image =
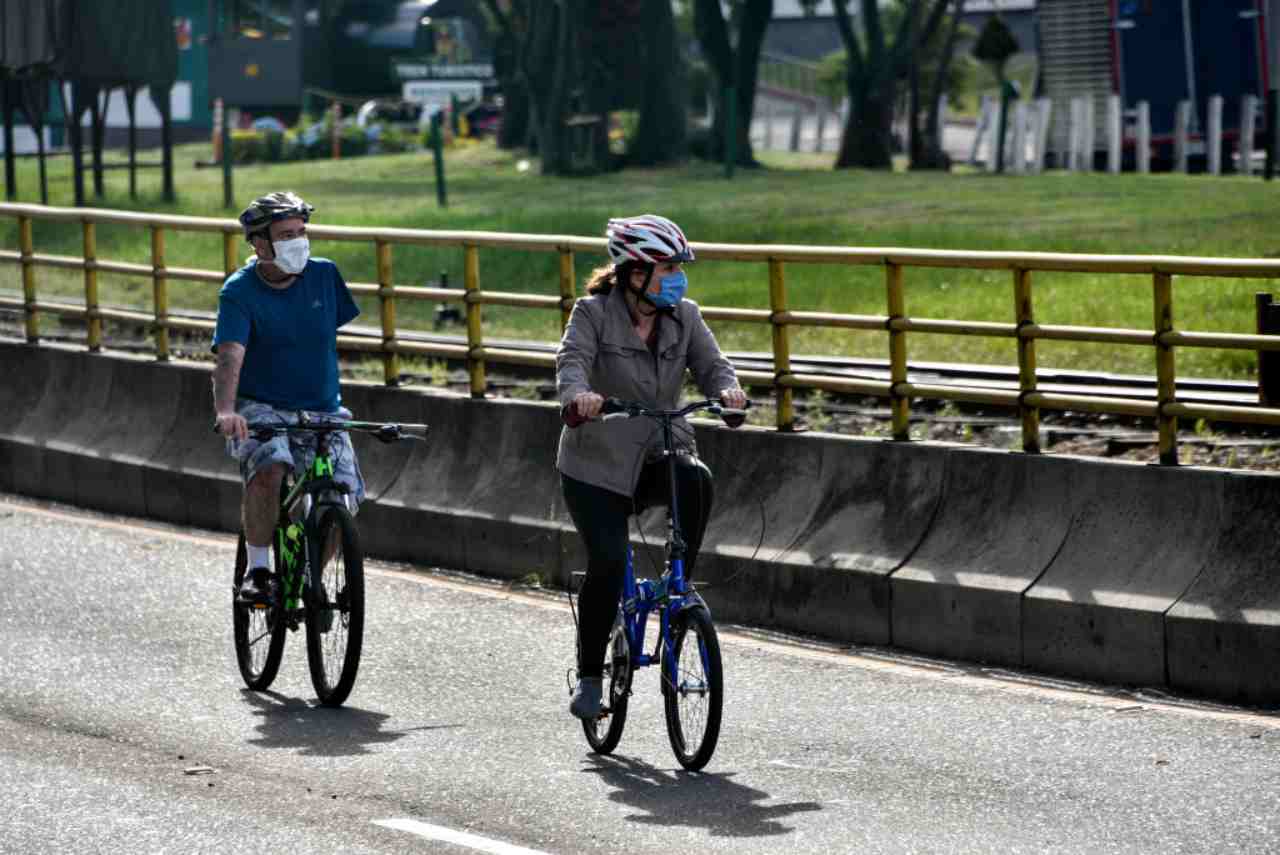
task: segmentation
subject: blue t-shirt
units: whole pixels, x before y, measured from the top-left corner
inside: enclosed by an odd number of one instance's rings
[[[221,289],[213,349],[223,342],[238,342],[246,348],[239,380],[238,396],[266,403],[282,409],[300,409],[332,413],[341,405],[336,344],[337,330],[360,314],[335,263],[324,258],[312,258],[292,285],[284,289],[272,289],[257,274],[255,260],[228,277]]]

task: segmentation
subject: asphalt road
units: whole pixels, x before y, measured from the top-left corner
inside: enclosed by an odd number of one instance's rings
[[[840,648],[724,627],[727,697],[721,746],[704,774],[679,772],[666,740],[655,674],[641,671],[626,733],[614,758],[593,757],[568,713],[565,674],[573,647],[569,612],[560,596],[378,562],[370,564],[368,632],[359,681],[345,709],[315,708],[301,634],[290,638],[281,675],[269,693],[245,692],[235,668],[230,633],[231,537],[98,516],[0,495],[0,850],[6,853],[303,852],[309,853],[548,852],[918,853],[923,852],[1274,852],[1280,849],[1280,719],[1262,713],[903,656],[886,650]]]

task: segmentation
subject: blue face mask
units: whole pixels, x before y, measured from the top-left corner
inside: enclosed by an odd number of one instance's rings
[[[645,296],[648,301],[660,308],[667,309],[676,307],[683,298],[687,290],[688,282],[686,275],[683,271],[659,278],[660,290],[657,294],[646,294]]]

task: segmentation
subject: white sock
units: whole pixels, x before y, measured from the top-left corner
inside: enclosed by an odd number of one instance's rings
[[[248,557],[248,568],[266,567],[270,569],[271,563],[270,546],[257,546],[246,544]]]

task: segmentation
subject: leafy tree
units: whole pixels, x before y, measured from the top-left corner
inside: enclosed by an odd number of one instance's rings
[[[920,47],[934,36],[952,0],[899,0],[900,12],[895,25],[887,27],[890,23],[878,0],[860,0],[858,23],[860,32],[856,31],[849,10],[850,0],[831,0],[838,28],[847,57],[845,87],[850,103],[850,112],[843,133],[835,168],[859,167],[889,169],[892,165],[891,124],[898,87],[918,58]],[[800,0],[811,10],[818,0]]]
[[[749,130],[754,107],[760,56],[766,31],[773,14],[773,0],[728,0],[730,21],[724,19],[721,0],[693,0],[694,28],[703,53],[714,77],[713,97],[719,99],[726,89],[733,88],[735,97],[734,109],[736,130],[735,161],[743,165],[756,165],[749,138]],[[709,153],[713,159],[724,159],[726,109],[716,109],[709,144]]]
[[[643,0],[636,61],[644,73],[640,85],[639,116],[635,132],[628,144],[627,164],[650,165],[676,160],[684,156],[687,142],[687,92],[685,68],[676,29],[676,24],[670,0]]]
[[[683,155],[685,145],[683,68],[670,0],[484,0],[500,34],[499,75],[506,102],[512,96],[528,105],[528,133],[525,139],[504,131],[504,145],[527,143],[540,155],[544,174],[592,173],[621,165],[610,155],[608,133],[612,110],[638,109],[639,117],[629,143],[626,163],[648,164],[668,162]]]

